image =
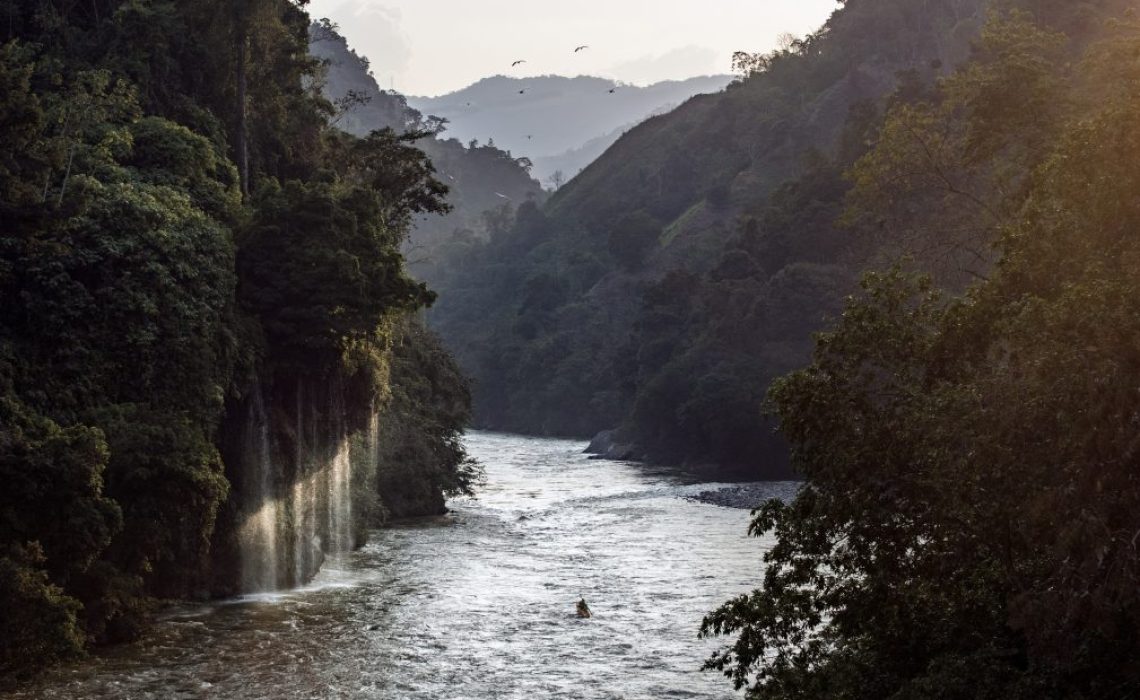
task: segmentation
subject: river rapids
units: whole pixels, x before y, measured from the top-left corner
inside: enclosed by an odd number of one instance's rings
[[[339,698],[514,700],[548,698],[598,699],[735,698],[730,681],[714,672],[700,672],[701,663],[722,641],[697,639],[701,616],[729,598],[755,588],[763,575],[761,557],[773,541],[746,537],[749,513],[685,499],[716,486],[671,470],[586,458],[582,443],[472,432],[467,448],[486,468],[487,482],[476,498],[451,501],[451,514],[375,531],[362,550],[328,559],[317,578],[301,589],[165,610],[152,632],[138,643],[100,651],[81,664],[60,669],[11,698]],[[578,620],[574,608],[579,596],[587,599],[595,617]],[[794,484],[769,484],[770,497],[791,497]]]

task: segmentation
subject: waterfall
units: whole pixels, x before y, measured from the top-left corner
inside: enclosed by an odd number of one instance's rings
[[[330,504],[328,511],[329,515],[328,530],[331,548],[337,552],[351,551],[353,542],[351,530],[352,520],[352,503],[351,486],[352,468],[349,443],[346,439],[339,447],[329,467],[328,494]]]
[[[292,533],[292,574],[289,585],[300,585],[319,569],[322,551],[316,526],[318,505],[316,500],[318,489],[315,483],[319,471],[309,449],[316,449],[316,422],[308,421],[312,435],[306,433],[304,386],[299,382],[296,388],[294,439],[294,479],[290,499],[292,503],[291,521]],[[281,561],[282,565],[288,566],[289,561]]]
[[[375,467],[379,451],[379,416],[374,407],[368,411],[367,423],[354,433],[350,428],[341,382],[333,381],[324,386],[307,388],[298,381],[288,410],[270,400],[270,409],[259,387],[247,399],[240,477],[235,484],[240,510],[238,529],[241,592],[262,592],[302,585],[316,574],[326,557],[351,552],[357,543],[355,514],[373,497]]]
[[[243,485],[246,492],[247,511],[238,535],[241,560],[241,585],[243,590],[251,591],[276,589],[278,585],[276,563],[278,559],[277,534],[279,519],[279,505],[274,493],[276,472],[269,445],[269,427],[262,394],[259,388],[250,400],[243,455],[246,479]]]
[[[351,446],[349,438],[338,441],[328,469],[328,524],[327,531],[331,550],[341,552],[353,549],[352,524],[352,498],[351,489],[352,473]],[[328,409],[339,434],[346,434],[343,425],[345,413],[343,394],[338,385],[331,394]]]

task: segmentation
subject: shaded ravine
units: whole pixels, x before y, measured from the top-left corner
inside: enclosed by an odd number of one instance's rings
[[[455,500],[451,515],[377,531],[361,551],[329,559],[313,584],[295,591],[168,610],[145,641],[100,653],[82,664],[61,670],[10,697],[43,698],[565,698],[733,698],[727,679],[697,669],[716,643],[695,638],[702,615],[729,597],[753,588],[760,579],[762,553],[772,542],[746,538],[748,512],[684,500],[715,485],[694,482],[675,472],[585,458],[582,443],[478,433],[468,436],[469,451],[487,467],[487,484],[477,499]],[[581,621],[573,615],[578,595],[586,596],[596,617]],[[774,482],[770,496],[790,497],[796,485]]]

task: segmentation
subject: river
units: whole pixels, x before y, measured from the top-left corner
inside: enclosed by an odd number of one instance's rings
[[[468,450],[486,467],[487,483],[475,499],[454,499],[451,514],[375,531],[365,548],[327,563],[312,584],[294,591],[166,610],[152,632],[139,643],[105,650],[10,697],[25,698],[365,698],[442,700],[728,698],[736,697],[727,678],[698,668],[720,641],[696,639],[702,615],[731,596],[753,589],[761,578],[761,555],[773,542],[746,536],[749,513],[691,501],[684,498],[714,487],[670,470],[586,458],[582,443],[475,432],[468,436]],[[576,619],[574,605],[584,595],[595,614],[592,619]],[[795,492],[793,484],[773,483],[770,495],[784,498]]]

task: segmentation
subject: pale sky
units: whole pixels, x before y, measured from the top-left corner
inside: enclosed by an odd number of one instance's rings
[[[307,9],[314,18],[328,17],[338,24],[352,47],[370,59],[379,84],[409,95],[434,96],[459,89],[485,77],[501,74],[523,77],[548,74],[600,76],[638,84],[729,72],[734,50],[766,51],[776,46],[780,34],[803,35],[820,27],[837,5],[836,0],[517,0],[313,0]],[[572,50],[583,43],[591,48],[575,55]],[[512,69],[511,62],[522,59],[528,62]]]

